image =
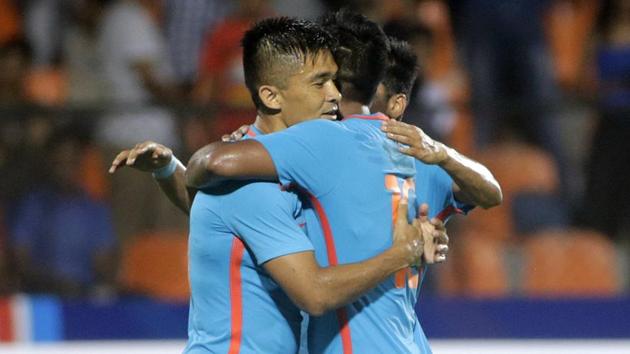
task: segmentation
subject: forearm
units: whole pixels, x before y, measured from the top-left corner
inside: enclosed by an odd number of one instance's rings
[[[192,201],[192,194],[189,194],[186,184],[186,168],[181,164],[170,177],[162,179],[155,179],[164,194],[168,197],[171,202],[186,214],[189,214]]]
[[[333,310],[354,301],[363,294],[376,286],[397,271],[405,268],[409,266],[405,256],[397,248],[390,248],[379,255],[362,262],[328,267],[319,269],[313,277],[312,290],[320,300],[317,310],[322,313],[328,311]]]
[[[447,152],[447,157],[439,164],[452,178],[457,186],[455,190],[458,200],[485,208],[489,208],[498,205],[502,202],[502,193],[499,184],[489,170],[481,164],[460,154],[456,150],[444,146]]]
[[[276,180],[277,176],[273,162],[264,147],[255,140],[246,140],[240,142],[230,143],[217,142],[207,145],[199,150],[191,157],[186,170],[186,184],[192,188],[202,188],[215,186],[226,180]]]

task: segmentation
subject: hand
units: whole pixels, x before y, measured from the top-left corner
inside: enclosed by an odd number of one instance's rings
[[[422,204],[419,213],[419,217],[414,221],[414,225],[422,230],[422,233],[424,241],[423,261],[428,264],[441,263],[445,261],[449,250],[448,244],[449,240],[444,223],[440,220],[436,218],[429,220],[428,217],[428,212],[429,208],[427,204]]]
[[[173,156],[172,150],[165,146],[151,141],[145,141],[145,142],[138,144],[133,149],[124,150],[119,153],[113,161],[109,171],[112,174],[119,169],[126,166],[132,167],[142,171],[152,172],[167,165],[171,160]]]
[[[230,134],[226,134],[222,136],[221,140],[224,142],[233,142],[241,140],[248,132],[249,130],[249,125],[243,125],[235,131]]]
[[[427,164],[438,164],[443,162],[449,157],[447,147],[443,144],[430,138],[422,129],[412,125],[390,119],[384,122],[381,127],[381,130],[387,133],[387,137],[397,142],[410,146],[408,147],[402,147],[398,150],[405,154],[413,157]]]
[[[407,261],[407,266],[415,266],[421,263],[424,250],[424,243],[423,232],[421,228],[413,223],[411,224],[407,221],[408,205],[408,198],[401,198],[398,204],[395,224],[393,236],[393,247],[399,247],[402,249],[404,256]]]

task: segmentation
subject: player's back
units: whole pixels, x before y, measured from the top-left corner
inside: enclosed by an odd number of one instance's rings
[[[308,233],[321,265],[330,265],[356,262],[375,256],[392,245],[393,213],[401,192],[414,199],[412,176],[415,172],[414,160],[399,153],[396,144],[386,138],[380,130],[381,121],[388,118],[382,115],[352,116],[342,122],[335,122],[319,120],[302,123],[282,132],[259,138],[272,156],[282,183],[295,182],[310,192],[312,202],[322,224],[323,234],[319,236]],[[310,353],[418,353],[418,347],[413,343],[416,272],[406,270],[389,278],[351,304],[321,316],[310,318],[308,343]],[[408,214],[415,215],[411,209]]]

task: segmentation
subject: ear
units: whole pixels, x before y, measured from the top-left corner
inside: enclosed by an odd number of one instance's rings
[[[393,95],[388,99],[387,106],[389,112],[391,117],[400,120],[405,111],[407,107],[408,102],[406,94],[399,93],[394,95]]]
[[[280,93],[278,88],[274,86],[270,85],[263,85],[259,87],[258,92],[259,97],[264,106],[270,109],[275,110],[281,110],[281,98],[279,94]]]

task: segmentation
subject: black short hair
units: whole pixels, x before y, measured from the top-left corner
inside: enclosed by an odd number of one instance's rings
[[[395,94],[402,93],[409,97],[412,88],[416,79],[418,72],[417,57],[410,45],[406,42],[390,36],[388,37],[389,43],[388,61],[385,76],[382,82],[386,89],[387,97],[388,98]]]
[[[291,66],[305,62],[308,55],[314,58],[323,51],[331,50],[334,45],[334,41],[330,34],[322,28],[319,24],[306,20],[284,17],[278,17],[261,20],[245,33],[241,42],[243,49],[243,60],[245,81],[256,107],[260,109],[264,107],[258,95],[258,89],[261,85],[268,84],[282,86],[289,75]]]
[[[324,16],[320,21],[322,25],[337,40],[337,45],[333,52],[336,61],[339,68],[337,78],[344,96],[366,105],[370,103],[380,82],[384,77],[388,48],[388,44],[386,36],[380,26],[363,15],[343,9],[341,11],[330,13]]]

